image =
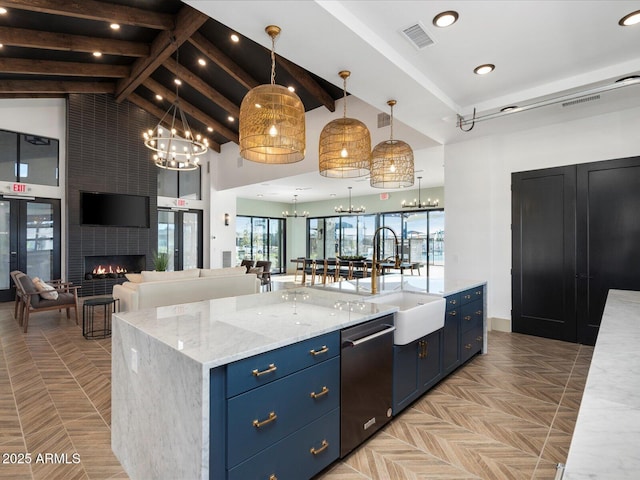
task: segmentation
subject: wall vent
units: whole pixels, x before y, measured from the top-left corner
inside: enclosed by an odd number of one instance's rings
[[[222,251],[222,266],[223,268],[227,268],[231,267],[232,253],[231,251]]]
[[[420,22],[419,22],[401,30],[402,34],[409,40],[412,45],[418,49],[422,49],[426,47],[434,44],[434,41],[430,38],[425,29]]]
[[[378,128],[382,128],[390,125],[390,118],[391,118],[389,114],[383,112],[378,114],[377,119],[377,126]]]
[[[600,95],[594,95],[590,96],[584,97],[581,98],[565,102],[562,103],[562,107],[567,107],[587,102],[592,101],[598,100],[600,99]]]

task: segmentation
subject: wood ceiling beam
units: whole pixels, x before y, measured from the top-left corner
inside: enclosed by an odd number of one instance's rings
[[[168,70],[195,89],[200,93],[219,106],[229,114],[238,119],[240,111],[240,107],[227,98],[187,68],[177,64],[170,60],[168,60],[162,65]]]
[[[215,63],[233,78],[249,90],[261,84],[211,42],[199,33],[195,33],[189,38],[189,42]]]
[[[57,94],[80,93],[108,93],[112,94],[115,88],[115,82],[85,82],[45,80],[3,80],[0,84],[0,93],[7,94],[7,93],[16,94]]]
[[[160,121],[164,116],[166,112],[154,104],[134,93],[133,93],[126,99],[136,105],[155,117]],[[216,142],[209,140],[209,147],[216,152],[220,153],[220,145]],[[168,122],[162,122],[166,128],[170,128],[171,126]],[[180,119],[176,119],[177,122],[181,124]]]
[[[67,76],[96,77],[124,78],[129,75],[129,66],[96,64],[91,63],[69,62],[12,58],[4,58],[0,57],[0,71],[4,73],[44,75]]]
[[[43,13],[73,17],[129,25],[139,26],[153,29],[166,30],[173,28],[174,22],[173,15],[151,11],[123,5],[107,3],[94,0],[1,0],[4,7]]]
[[[335,101],[327,91],[323,89],[319,83],[305,70],[287,59],[276,54],[276,62],[280,65],[297,81],[298,81],[305,90],[314,97],[330,111],[335,112]]]
[[[215,132],[235,143],[239,143],[239,139],[238,134],[209,116],[180,97],[179,102],[180,107],[184,113],[204,124],[205,126],[213,128]],[[175,102],[177,96],[174,92],[160,84],[151,78],[147,78],[143,84],[147,88],[153,92],[159,94],[171,103]]]
[[[99,51],[104,54],[134,57],[144,57],[149,55],[149,46],[145,44],[114,39],[92,37],[77,35],[54,33],[42,31],[0,26],[0,40],[4,45],[51,50],[91,53],[95,51]]]
[[[208,20],[208,16],[186,5],[176,14],[175,26],[175,30],[161,32],[152,43],[149,56],[137,59],[132,67],[130,76],[128,78],[121,80],[118,84],[116,92],[116,101],[120,102],[135,90],[140,85],[166,60],[172,55],[174,51],[192,35]]]

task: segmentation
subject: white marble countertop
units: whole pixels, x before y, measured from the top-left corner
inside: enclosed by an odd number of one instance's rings
[[[208,369],[366,321],[399,310],[394,306],[364,302],[356,295],[302,287],[293,289],[211,300],[114,314],[115,319],[129,324],[142,333],[175,349]]]
[[[629,480],[638,478],[640,465],[640,364],[640,292],[632,291],[610,290],[605,307],[569,452],[562,480],[603,479]]]
[[[378,291],[381,293],[400,290],[428,293],[436,295],[447,296],[451,295],[486,284],[486,281],[469,279],[448,279],[395,274],[379,275]],[[371,278],[364,278],[330,283],[323,285],[317,285],[313,288],[318,288],[362,295],[370,295],[371,289]]]

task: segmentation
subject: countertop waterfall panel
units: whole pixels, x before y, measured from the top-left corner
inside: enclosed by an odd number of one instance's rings
[[[568,456],[562,480],[601,479],[636,480],[640,471],[640,449],[638,445],[640,438],[640,348],[640,292],[634,291],[610,290],[607,299]]]

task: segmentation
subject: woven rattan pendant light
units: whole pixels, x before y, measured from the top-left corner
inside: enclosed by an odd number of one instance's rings
[[[414,157],[412,149],[406,142],[393,139],[393,108],[396,103],[396,100],[390,100],[386,103],[391,107],[390,130],[390,139],[379,143],[372,151],[370,185],[373,187],[386,189],[408,187],[414,185]]]
[[[272,39],[271,60],[271,84],[256,86],[247,93],[241,104],[239,120],[239,137],[240,155],[244,158],[251,161],[268,164],[286,164],[300,161],[304,158],[306,134],[304,105],[298,96],[283,86],[275,84],[275,40],[281,30],[278,26],[270,25],[264,29]]]
[[[358,120],[346,117],[347,94],[346,81],[350,75],[350,71],[339,71],[339,75],[343,80],[343,117],[329,122],[322,130],[319,142],[319,171],[321,175],[332,178],[348,178],[359,177],[367,175],[370,169],[371,147],[370,133],[365,124]]]

